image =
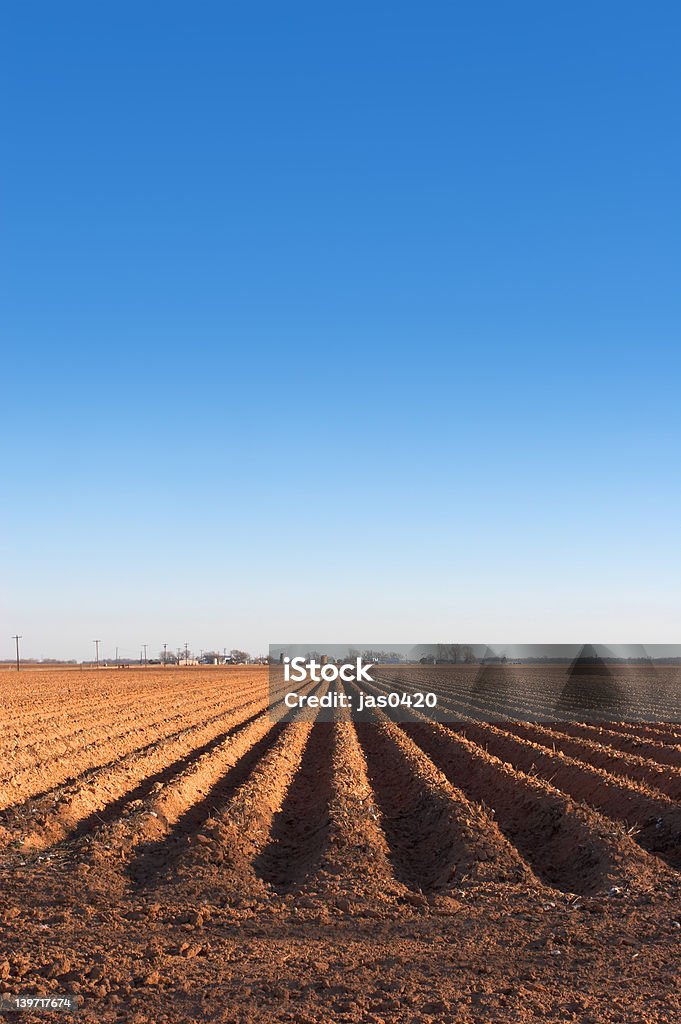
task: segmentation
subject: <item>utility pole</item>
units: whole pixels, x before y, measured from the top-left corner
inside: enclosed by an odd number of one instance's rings
[[[187,666],[188,662],[188,643],[185,642],[185,666]]]
[[[20,668],[19,640],[22,639],[22,635],[13,635],[13,639],[15,640],[16,648],[16,670],[19,672]]]
[[[143,647],[144,655],[144,664],[146,667],[147,663],[147,644],[143,644],[142,647]]]
[[[163,643],[163,666],[165,669],[167,662],[167,643]]]
[[[120,667],[119,662],[119,650],[118,645],[115,650],[115,659],[117,667]]]
[[[92,641],[95,644],[96,648],[96,667],[99,668],[99,645],[102,641],[97,639]]]

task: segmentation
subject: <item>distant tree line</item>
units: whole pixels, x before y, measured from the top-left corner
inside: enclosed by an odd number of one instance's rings
[[[186,661],[194,662],[198,660],[200,663],[211,664],[217,663],[222,664],[247,664],[253,660],[249,652],[239,649],[231,649],[228,654],[215,650],[202,651],[198,657],[191,650],[182,648],[175,651],[168,650],[159,652],[157,662],[172,665],[180,665]]]

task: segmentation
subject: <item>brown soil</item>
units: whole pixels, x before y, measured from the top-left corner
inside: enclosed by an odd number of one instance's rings
[[[243,668],[1,672],[0,769],[0,993],[76,993],[83,1001],[81,1021],[184,1024],[193,1021],[379,1024],[383,1022],[608,1022],[666,1024],[681,1019],[678,762],[679,730],[674,724],[585,726],[463,723],[455,728],[426,723],[277,721],[267,712],[267,670]],[[24,1013],[22,1021],[45,1020],[47,1015]]]

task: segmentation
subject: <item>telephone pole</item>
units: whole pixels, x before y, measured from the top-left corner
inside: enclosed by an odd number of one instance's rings
[[[15,640],[16,648],[16,670],[19,672],[20,668],[19,640],[22,639],[22,635],[13,635],[13,639]]]
[[[102,641],[97,639],[92,641],[95,645],[96,649],[96,667],[99,668],[99,645]]]
[[[147,644],[143,644],[142,647],[143,647],[144,657],[144,664],[146,667],[147,663]]]
[[[185,642],[184,649],[185,647],[185,665],[189,664],[188,663],[188,643]]]
[[[165,669],[167,662],[167,643],[163,643],[163,665]]]

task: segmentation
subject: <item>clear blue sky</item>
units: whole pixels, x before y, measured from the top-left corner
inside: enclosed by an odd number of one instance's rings
[[[0,655],[12,653],[11,633],[21,632],[26,654],[89,656],[94,636],[134,656],[141,643],[264,649],[269,641],[661,642],[677,640],[681,609],[679,542],[681,162],[678,4],[625,3],[178,3],[9,0],[0,14],[2,269],[2,589]]]

